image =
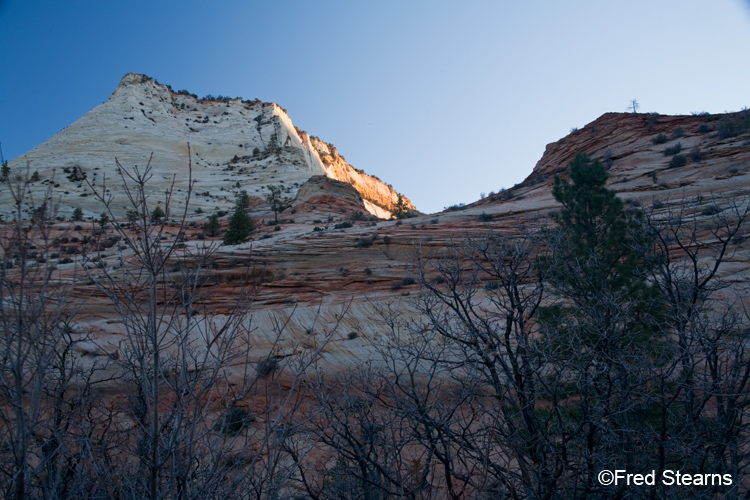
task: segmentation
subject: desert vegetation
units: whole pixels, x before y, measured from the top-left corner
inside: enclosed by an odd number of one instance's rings
[[[399,299],[376,302],[367,332],[344,326],[346,304],[334,321],[308,320],[301,350],[282,355],[279,339],[291,334],[289,322],[279,318],[260,359],[253,352],[255,277],[264,274],[249,263],[239,278],[234,306],[217,315],[207,307],[218,241],[205,240],[185,246],[192,182],[178,213],[171,189],[157,205],[146,193],[152,170],[118,166],[118,201],[111,197],[105,184],[87,184],[103,209],[99,224],[78,244],[71,270],[63,275],[58,269],[61,238],[44,217],[24,220],[29,179],[5,183],[16,203],[16,220],[1,227],[0,289],[0,489],[6,498],[291,499],[461,499],[744,498],[749,492],[744,480],[750,464],[747,419],[750,402],[750,342],[745,284],[724,271],[740,254],[750,209],[746,199],[671,199],[646,207],[624,203],[605,185],[608,175],[604,164],[580,153],[571,163],[569,181],[556,176],[552,193],[562,208],[549,226],[543,219],[512,234],[493,231],[490,215],[480,219],[482,230],[437,250],[414,247],[409,272],[389,282]],[[687,474],[730,475],[733,483],[686,488],[601,486],[596,475],[605,469],[643,473],[679,470]],[[74,272],[93,289],[90,299],[108,307],[118,347],[100,356],[104,339],[78,325],[84,303],[70,299]],[[337,339],[364,346],[370,358],[349,369],[321,370],[321,352]],[[240,192],[232,219],[246,217],[248,199]],[[354,245],[365,250],[379,241],[364,235]],[[218,234],[218,215],[210,217],[205,233]],[[101,253],[117,247],[117,258],[106,260]],[[128,220],[115,216],[125,201]],[[249,231],[240,234],[227,245],[245,240]],[[244,224],[230,222],[227,235]]]

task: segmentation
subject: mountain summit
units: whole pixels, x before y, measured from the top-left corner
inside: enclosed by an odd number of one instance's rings
[[[324,176],[350,184],[362,197],[361,203],[368,212],[382,218],[389,218],[400,196],[391,186],[349,165],[333,146],[296,128],[284,109],[273,103],[207,96],[201,99],[185,90],[176,92],[146,75],[131,73],[125,75],[109,99],[45,142],[10,162],[11,171],[19,172],[27,167],[38,174],[32,184],[32,192],[39,198],[50,188],[53,202],[59,203],[59,214],[69,216],[74,207],[81,207],[87,215],[97,215],[100,210],[86,181],[100,185],[105,177],[110,188],[115,189],[119,178],[116,174],[116,159],[125,168],[151,163],[153,174],[149,187],[154,196],[162,196],[174,180],[177,192],[186,192],[188,187],[188,166],[192,162],[192,176],[195,186],[190,204],[192,208],[208,210],[231,208],[238,193],[244,190],[260,204],[268,192],[267,185],[279,185],[288,197],[293,198],[300,187],[313,176]],[[11,207],[9,200],[0,199],[0,207]],[[407,208],[415,208],[405,197]]]

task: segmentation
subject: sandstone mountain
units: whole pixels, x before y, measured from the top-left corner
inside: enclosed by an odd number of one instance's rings
[[[115,159],[125,168],[152,166],[153,176],[149,183],[152,196],[162,199],[174,180],[174,196],[187,192],[190,162],[195,186],[190,208],[211,211],[231,208],[239,191],[246,190],[260,208],[268,185],[281,185],[286,196],[293,198],[299,188],[313,176],[321,175],[351,184],[361,196],[363,209],[377,217],[388,218],[399,197],[392,187],[346,163],[333,146],[296,128],[284,109],[277,104],[209,96],[202,99],[186,91],[175,92],[145,75],[129,73],[125,76],[108,100],[39,146],[9,162],[12,172],[38,172],[31,190],[36,200],[42,199],[48,188],[60,215],[69,216],[76,206],[82,208],[86,216],[98,216],[101,211],[87,182],[100,186],[106,179],[108,189],[118,182]],[[0,212],[8,216],[9,193],[0,193]],[[408,208],[415,208],[405,199]]]

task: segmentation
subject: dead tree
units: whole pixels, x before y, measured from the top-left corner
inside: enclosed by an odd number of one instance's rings
[[[0,455],[0,484],[7,498],[62,498],[76,496],[78,492],[89,488],[95,479],[88,472],[90,463],[85,454],[85,427],[81,424],[91,406],[92,376],[107,363],[83,364],[79,358],[77,345],[88,340],[86,334],[77,331],[76,316],[80,307],[70,299],[72,285],[57,274],[52,229],[48,220],[51,200],[48,192],[39,204],[30,195],[28,173],[8,182],[8,187],[14,200],[15,220],[0,228],[0,354],[0,440],[4,443]],[[33,218],[24,214],[28,205]]]

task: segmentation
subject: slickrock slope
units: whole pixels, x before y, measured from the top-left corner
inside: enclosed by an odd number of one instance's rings
[[[651,114],[608,113],[566,137],[548,145],[543,156],[525,181],[509,190],[492,195],[471,205],[491,213],[532,209],[543,210],[556,206],[550,193],[554,175],[567,175],[568,164],[579,151],[604,162],[609,168],[608,187],[619,192],[622,198],[649,205],[655,198],[661,201],[702,193],[707,200],[723,193],[736,195],[747,193],[750,186],[750,178],[746,175],[750,169],[750,112],[744,112],[716,115],[670,116]]]
[[[275,105],[241,104],[246,113],[233,119],[253,122],[241,130],[254,141],[242,141],[244,149],[275,132],[283,141],[299,139],[313,148],[281,148],[289,161],[282,166],[273,155],[253,163],[230,163],[237,168],[262,165],[250,175],[270,175],[281,168],[299,171],[298,201],[278,217],[286,222],[276,226],[260,225],[246,244],[217,247],[205,271],[207,283],[199,302],[206,313],[219,318],[231,309],[246,278],[257,286],[251,306],[253,354],[259,361],[269,355],[290,356],[308,349],[315,332],[337,330],[333,341],[322,350],[323,364],[331,369],[357,364],[372,355],[369,342],[388,331],[379,308],[386,308],[385,313],[409,314],[411,300],[421,292],[410,280],[410,257],[418,252],[439,254],[468,235],[486,234],[489,230],[512,235],[521,229],[554,223],[549,216],[560,208],[550,193],[555,173],[565,177],[570,159],[582,151],[609,164],[609,187],[617,190],[628,206],[653,205],[666,215],[677,199],[690,198],[702,209],[721,210],[731,197],[746,205],[750,191],[750,130],[747,113],[713,116],[672,116],[609,113],[548,147],[529,177],[522,184],[458,210],[398,221],[373,221],[361,216],[365,205],[348,183],[343,184],[320,177],[319,153],[324,145],[305,135],[286,135],[282,113]],[[99,353],[113,355],[121,332],[109,304],[80,269],[81,258],[74,253],[72,263],[57,264],[57,271],[74,285],[73,299],[87,305],[80,317],[82,328],[97,332]],[[226,190],[237,177],[215,158],[226,157],[239,140],[214,149],[195,142],[197,170],[220,173],[228,179]],[[720,270],[723,275],[750,282],[750,266],[741,246]],[[195,216],[185,238],[185,250],[197,251],[207,242],[219,243],[220,237],[202,239],[201,226],[206,216]],[[114,270],[133,256],[118,253],[116,245],[99,250],[97,267]],[[90,229],[75,232],[68,223],[57,223],[58,234],[82,239]],[[134,119],[123,120],[145,128],[149,126],[148,111],[135,107]],[[214,105],[218,122],[227,104],[202,104],[201,116]],[[329,149],[320,164],[335,165],[338,157]],[[159,96],[173,98],[180,108],[182,97],[164,93]],[[172,264],[176,275],[189,260]],[[166,236],[178,238],[177,227],[169,227]],[[144,132],[142,139],[155,147],[157,142]],[[172,105],[153,97],[151,101],[170,109]],[[664,155],[667,148],[674,150],[679,142],[680,153]],[[67,255],[68,243],[60,245],[60,255]],[[260,132],[254,125],[254,116],[260,116]],[[283,333],[277,337],[277,325],[286,325]],[[272,171],[261,174],[266,163]],[[302,152],[310,152],[308,164]]]
[[[186,91],[176,92],[146,76],[130,73],[124,77],[108,100],[39,146],[9,162],[14,176],[29,166],[29,173],[38,172],[39,180],[31,184],[36,201],[42,199],[48,188],[60,215],[68,217],[76,206],[82,208],[86,216],[97,216],[102,211],[86,181],[101,185],[106,175],[107,187],[112,189],[119,184],[115,159],[127,170],[137,164],[142,170],[150,160],[153,176],[149,183],[150,192],[160,199],[175,180],[175,200],[187,191],[190,159],[195,190],[189,206],[207,211],[230,208],[241,189],[262,201],[269,184],[282,186],[286,196],[294,197],[298,188],[312,176],[323,175],[352,184],[365,197],[365,209],[380,217],[388,217],[399,196],[392,187],[350,166],[324,143],[295,128],[285,110],[273,103],[224,98],[199,99]],[[0,191],[0,212],[7,217],[10,200],[7,190]]]

